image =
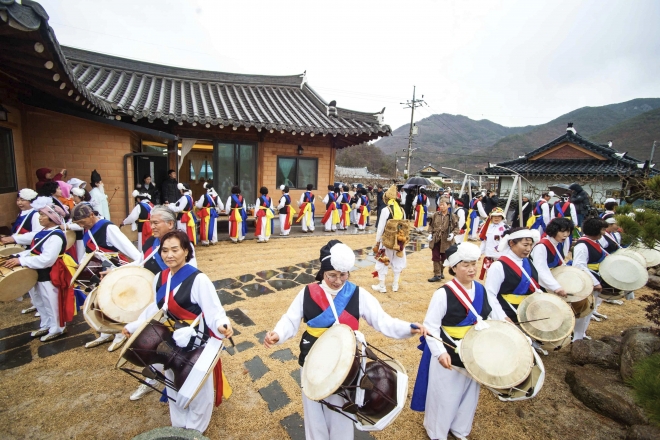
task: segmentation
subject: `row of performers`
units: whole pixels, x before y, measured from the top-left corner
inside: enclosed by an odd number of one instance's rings
[[[448,249],[445,264],[456,277],[435,293],[423,325],[407,323],[390,317],[371,294],[348,281],[348,272],[354,264],[354,253],[340,246],[334,257],[332,250],[340,243],[330,242],[321,253],[321,270],[317,278],[320,284],[312,284],[301,291],[289,309],[265,340],[266,346],[282,342],[296,334],[301,321],[308,323],[308,330],[303,337],[311,345],[314,340],[310,336],[335,323],[329,318],[329,304],[312,297],[309,292],[320,287],[332,300],[338,320],[357,330],[360,316],[385,335],[399,338],[418,333],[442,338],[443,332],[452,332],[454,341],[461,338],[453,327],[469,327],[481,319],[517,320],[514,310],[524,297],[538,290],[540,285],[561,295],[561,288],[555,289],[539,276],[539,267],[563,264],[562,257],[557,256],[558,245],[563,241],[559,232],[570,234],[571,223],[565,228],[558,227],[558,233],[537,245],[538,233],[524,229],[507,231],[502,240],[503,257],[491,266],[485,289],[474,281],[480,250],[467,242]],[[220,336],[231,336],[231,328],[210,280],[191,265],[194,251],[186,235],[173,233],[170,242],[160,244],[156,236],[145,254],[145,266],[157,272],[153,307],[158,308],[166,298],[179,304],[166,311],[179,310],[183,320],[204,313],[205,328],[217,329]],[[450,370],[460,368],[460,359],[454,359],[442,346],[429,339],[426,344],[432,356],[428,364],[428,388],[441,384],[452,392],[427,392],[425,425],[431,438],[446,438],[448,432],[461,437],[468,435],[476,407],[479,385],[468,377],[459,380]],[[7,267],[22,265],[49,272],[51,281],[39,281],[37,291],[55,291],[56,308],[50,300],[52,314],[63,332],[72,293],[60,291],[69,284],[56,281],[63,274],[64,239],[59,230],[64,223],[63,212],[51,204],[34,202],[45,233],[43,237],[34,236],[32,249],[5,263]],[[115,226],[97,216],[89,205],[81,204],[73,209],[72,220],[85,229],[87,250],[131,254],[131,249],[120,239],[112,243],[112,237],[124,236]],[[325,411],[319,402],[305,402],[305,427],[308,438],[352,438],[352,424]],[[195,400],[200,406],[191,407],[186,411],[171,404],[172,424],[205,431],[213,408],[212,387],[205,396]],[[160,230],[159,219],[171,230],[174,226],[171,211],[163,208],[162,213],[153,212],[151,222],[155,232]],[[545,248],[546,257],[532,263],[529,259],[535,244],[540,248]],[[598,259],[587,241],[587,264],[598,264]],[[601,233],[600,229],[593,235],[587,222],[584,233],[595,244]],[[463,306],[467,297],[473,308],[479,306],[477,318]],[[125,336],[140,323],[133,323],[126,327]],[[453,374],[448,381],[438,374]],[[594,280],[594,290],[599,290],[600,284]],[[576,328],[575,338],[582,337]],[[53,335],[49,327],[47,336]],[[139,254],[134,259],[143,260]]]

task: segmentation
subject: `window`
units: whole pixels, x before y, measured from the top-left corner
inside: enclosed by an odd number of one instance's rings
[[[197,182],[201,179],[208,181],[213,179],[213,173],[212,164],[209,160],[194,161],[195,163],[193,165],[193,160],[190,160],[190,181],[193,181]],[[196,172],[195,170],[195,166],[200,167]]]
[[[241,190],[241,194],[245,199],[247,204],[255,203],[258,189],[257,184],[257,145],[251,144],[243,144],[225,143],[216,141],[214,146],[215,164],[215,169],[217,178],[214,182],[214,187],[224,201],[230,196],[232,186],[239,186]]]
[[[15,160],[13,144],[12,133],[10,129],[0,127],[0,155],[3,159],[0,164],[0,194],[6,193],[17,192],[18,190],[17,186]]]
[[[304,189],[308,184],[312,184],[315,190],[317,185],[318,160],[315,158],[279,157],[277,163],[277,173],[276,178],[277,186],[282,185],[286,185],[292,188],[297,188]]]

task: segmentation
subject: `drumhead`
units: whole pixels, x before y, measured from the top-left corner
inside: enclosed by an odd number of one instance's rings
[[[37,271],[33,269],[18,266],[10,269],[11,268],[0,267],[0,301],[5,302],[15,300],[23,295],[36,285],[38,277]]]
[[[125,325],[110,320],[99,310],[96,301],[96,297],[98,289],[93,289],[88,295],[83,306],[83,316],[88,325],[98,332],[109,333],[120,333]]]
[[[634,259],[638,262],[644,267],[646,267],[647,262],[644,256],[638,252],[629,248],[622,248],[616,251],[616,255],[625,255],[630,257]]]
[[[25,248],[24,247],[17,244],[8,244],[6,245],[0,245],[0,256],[7,256],[17,254],[25,250]]]
[[[607,256],[600,264],[599,269],[599,274],[606,283],[615,288],[625,291],[633,291],[645,286],[648,280],[648,271],[634,259],[625,255],[619,255],[615,253]]]
[[[536,396],[543,386],[545,377],[545,368],[540,356],[532,349],[532,353],[534,357],[534,364],[529,374],[522,383],[508,389],[500,389],[488,388],[502,401],[514,401],[531,399]]]
[[[136,320],[147,306],[154,301],[153,286],[154,274],[150,271],[141,267],[129,266],[124,266],[113,270],[103,278],[98,287],[97,296],[97,303],[100,310],[110,319],[122,323],[127,323]]]
[[[67,250],[73,246],[75,244],[76,240],[76,236],[75,232],[71,230],[67,230],[66,232],[65,230],[66,244],[66,248]]]
[[[527,338],[516,326],[508,322],[488,320],[489,328],[479,331],[472,328],[467,332],[460,345],[459,354],[467,370],[475,380],[484,385],[495,388],[508,388],[520,384],[528,376],[534,361],[532,350]]]
[[[650,249],[643,246],[631,246],[629,249],[639,253],[645,258],[646,263],[646,267],[652,267],[656,266],[660,264],[660,252],[656,249]]]
[[[70,287],[74,285],[75,282],[80,275],[84,270],[86,266],[87,266],[94,256],[94,253],[86,253],[82,258],[80,262],[76,271],[72,277],[70,284]]]
[[[562,340],[572,333],[575,323],[575,318],[571,307],[558,296],[550,293],[534,293],[523,300],[523,302],[518,306],[517,315],[522,330],[533,338],[540,341],[549,342]]]
[[[331,327],[321,335],[311,348],[305,360],[301,375],[302,392],[310,399],[317,401],[332,395],[342,384],[348,375],[354,362],[356,350],[356,338],[352,329],[343,323]]]
[[[568,295],[564,300],[567,302],[572,302],[581,301],[592,293],[593,289],[593,282],[589,274],[578,268],[566,265],[562,265],[551,269],[551,274],[566,292]]]

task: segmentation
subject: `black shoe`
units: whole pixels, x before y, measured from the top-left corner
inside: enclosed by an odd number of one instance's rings
[[[441,277],[439,278],[444,280],[445,279],[444,274],[442,274],[439,276]]]
[[[428,282],[438,282],[442,280],[442,278],[440,276],[434,275],[432,278],[428,279]]]

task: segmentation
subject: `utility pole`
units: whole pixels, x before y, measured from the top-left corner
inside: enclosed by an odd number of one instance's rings
[[[656,143],[656,141],[654,141],[652,147],[651,152],[650,159],[649,163],[651,164],[653,162],[655,149]]]
[[[416,99],[415,96],[416,88],[414,85],[413,92],[413,96],[412,101],[408,101],[405,103],[400,103],[406,108],[411,108],[411,118],[409,134],[409,141],[407,151],[407,160],[405,173],[409,178],[410,174],[410,167],[412,148],[413,138],[414,116],[414,111],[416,107],[421,107],[426,102],[421,99]]]

